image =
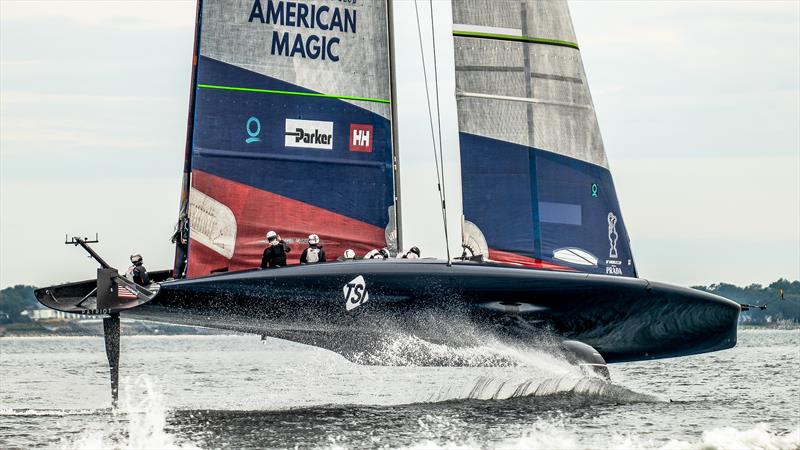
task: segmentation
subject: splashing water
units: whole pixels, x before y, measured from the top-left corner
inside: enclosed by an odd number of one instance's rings
[[[162,396],[149,376],[141,375],[132,382],[126,380],[122,384],[120,408],[111,412],[107,426],[102,429],[87,430],[75,439],[62,441],[61,448],[66,449],[170,449],[196,449],[200,447],[190,444],[179,444],[174,436],[167,432],[167,411]]]
[[[540,397],[562,393],[568,393],[626,403],[666,401],[657,397],[638,393],[611,383],[590,371],[586,371],[567,361],[562,349],[554,344],[553,337],[540,332],[541,347],[507,342],[490,333],[482,333],[478,330],[459,327],[462,338],[462,345],[454,346],[429,342],[417,336],[399,333],[387,338],[370,350],[352,355],[348,358],[359,364],[370,365],[413,366],[485,367],[495,369],[486,371],[488,375],[475,378],[471,381],[451,384],[432,394],[426,401],[436,402],[460,399],[494,400],[521,397]],[[453,334],[454,330],[448,329],[449,334]]]
[[[386,334],[384,338],[369,349],[347,355],[348,359],[358,364],[392,366],[438,366],[461,367],[518,367],[522,366],[541,369],[554,374],[579,373],[578,369],[567,361],[553,337],[542,331],[532,341],[539,341],[539,346],[525,345],[516,341],[512,344],[489,332],[484,332],[473,327],[452,323],[440,325],[436,329],[443,335],[458,335],[458,344],[446,344],[431,342],[416,335],[398,332]],[[447,341],[457,341],[453,337]]]

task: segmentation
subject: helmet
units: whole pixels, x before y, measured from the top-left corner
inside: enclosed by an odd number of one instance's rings
[[[136,264],[141,264],[143,260],[142,256],[139,254],[134,254],[130,256],[130,259],[131,263]]]
[[[414,246],[408,251],[411,253],[413,253],[417,255],[418,257],[421,256],[421,252],[419,248],[415,246]]]
[[[346,249],[343,255],[344,259],[348,260],[352,260],[355,259],[356,254],[354,250],[350,249]]]
[[[277,238],[277,233],[274,231],[270,230],[266,235],[266,237],[267,241],[271,241]]]
[[[320,240],[317,234],[310,234],[308,238],[308,244],[309,244],[313,246],[318,245]]]

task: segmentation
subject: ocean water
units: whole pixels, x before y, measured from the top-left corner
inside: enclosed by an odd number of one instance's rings
[[[736,349],[685,358],[611,365],[612,383],[585,375],[556,356],[490,342],[475,348],[449,348],[402,336],[383,349],[385,360],[402,366],[361,366],[325,350],[256,336],[122,336],[120,409],[111,410],[107,366],[101,337],[0,338],[0,448],[414,448],[536,448],[800,449],[800,330],[742,330]],[[424,367],[414,357],[421,354],[456,362],[460,367]]]

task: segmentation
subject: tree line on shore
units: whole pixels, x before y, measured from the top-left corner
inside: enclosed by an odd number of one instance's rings
[[[756,283],[745,287],[741,287],[726,283],[719,283],[706,286],[693,286],[693,288],[719,295],[740,303],[758,306],[766,305],[767,309],[752,308],[741,313],[739,322],[748,324],[759,325],[788,321],[800,324],[800,281],[791,281],[782,278],[765,286]]]

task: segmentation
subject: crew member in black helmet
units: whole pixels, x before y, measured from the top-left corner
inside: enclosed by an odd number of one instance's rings
[[[411,249],[402,256],[403,259],[417,259],[421,257],[421,252],[419,248],[415,246],[414,245]]]
[[[269,231],[266,236],[268,244],[262,256],[261,269],[273,268],[286,266],[286,254],[291,251],[290,247],[285,243],[275,231]]]
[[[390,254],[387,248],[382,248],[380,249],[374,249],[370,251],[364,255],[363,259],[390,259]]]
[[[139,254],[135,254],[130,256],[131,265],[126,273],[126,278],[141,286],[146,286],[150,284],[149,276],[146,269],[143,265],[143,257]]]

